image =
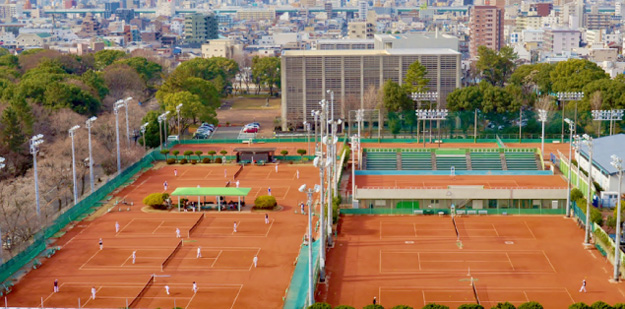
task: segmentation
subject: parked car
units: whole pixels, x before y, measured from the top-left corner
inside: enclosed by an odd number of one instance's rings
[[[259,128],[257,127],[246,127],[243,129],[243,133],[257,133],[259,130]]]

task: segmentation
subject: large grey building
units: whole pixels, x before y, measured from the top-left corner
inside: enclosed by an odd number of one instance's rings
[[[185,15],[184,33],[185,41],[189,46],[198,48],[209,40],[218,38],[218,25],[216,16],[212,13],[207,15],[199,13]]]
[[[327,97],[326,90],[334,91],[335,100],[334,109],[335,117],[346,119],[349,110],[364,108],[364,93],[372,85],[378,89],[389,79],[402,84],[409,66],[417,60],[427,68],[428,73],[426,77],[430,79],[428,91],[436,91],[440,94],[438,103],[444,107],[447,95],[460,86],[461,70],[461,53],[447,48],[423,48],[419,49],[357,50],[298,50],[286,51],[282,54],[281,63],[282,97],[282,126],[284,130],[300,126],[305,121],[312,122],[311,110],[319,110],[319,102]]]

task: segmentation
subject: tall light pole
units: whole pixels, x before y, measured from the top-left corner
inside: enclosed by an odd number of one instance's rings
[[[413,92],[411,95],[413,101],[417,102],[416,110],[420,108],[418,102],[423,102],[421,101],[429,102],[429,108],[432,109],[432,102],[438,102],[439,95],[438,92]],[[419,124],[417,121],[417,144],[419,141]],[[424,148],[425,146],[425,121],[423,124],[423,128]],[[432,131],[431,124],[431,120],[430,123],[430,143],[431,141],[431,129]],[[418,122],[421,119],[417,118]]]
[[[311,126],[309,122],[305,121],[303,123],[307,133],[306,132],[307,140],[307,154],[310,155],[310,132]]]
[[[334,197],[338,195],[336,183],[338,182],[337,175],[337,146],[338,138],[336,135],[337,127],[342,124],[342,119],[336,120],[331,120],[332,134],[329,138],[329,143],[330,149],[328,157],[331,157],[331,165],[330,169],[331,171],[330,184],[331,190],[329,194],[329,202],[327,208],[327,237],[328,245],[332,247],[333,241],[332,237],[333,225],[333,203]]]
[[[30,152],[33,156],[34,170],[35,190],[36,200],[36,212],[39,217],[41,213],[40,211],[39,188],[38,184],[37,161],[37,155],[39,151],[39,146],[44,142],[42,133],[34,136],[30,139]]]
[[[125,106],[123,101],[122,100],[118,100],[114,105],[114,110],[116,126],[116,133],[117,153],[117,168],[118,174],[121,170],[121,158],[120,151],[119,132],[119,128],[118,117],[119,109],[120,109]]]
[[[581,152],[581,147],[582,139],[578,134],[574,135],[575,145],[576,155],[577,160],[576,177],[576,187],[579,187],[580,169],[580,164],[579,160]]]
[[[355,194],[355,164],[356,152],[358,148],[358,143],[359,143],[357,134],[351,137],[351,141],[352,167],[352,203],[354,206]]]
[[[149,124],[149,122],[147,122],[142,125],[141,124],[140,130],[143,136],[144,145],[144,149],[147,151],[146,137],[145,135],[147,127]]]
[[[178,123],[177,122],[178,128],[178,138],[180,141],[181,137],[181,133],[180,120],[181,109],[183,106],[183,104],[181,102],[180,104],[176,106],[176,110]]]
[[[592,204],[592,190],[591,188],[593,184],[592,179],[592,171],[593,139],[589,135],[585,134],[581,137],[583,137],[583,142],[588,148],[589,156],[588,181],[587,196],[586,219],[585,236],[584,245],[590,245],[590,215]]]
[[[130,138],[129,123],[128,108],[128,104],[132,99],[132,97],[127,97],[127,98],[123,100],[124,106],[125,106],[126,122],[127,143],[128,148],[130,148]]]
[[[327,119],[329,115],[329,102],[324,99],[320,102],[321,108],[321,117],[320,121],[321,133],[320,145],[319,160],[315,159],[314,166],[320,169],[320,199],[319,216],[320,254],[320,279],[324,280],[325,276],[325,213],[324,204],[326,195],[331,197],[331,191],[329,179],[327,182],[328,186],[325,193],[324,190],[324,170],[330,166],[329,155],[329,146],[327,143],[329,131],[327,131],[324,136],[324,128],[328,129],[327,124]],[[325,157],[324,154],[323,144],[326,144]]]
[[[308,278],[308,301],[311,306],[314,302],[314,290],[313,277],[314,279],[313,270],[313,253],[312,246],[313,248],[312,233],[312,222],[313,200],[313,194],[320,191],[321,186],[317,185],[310,189],[307,189],[305,184],[298,188],[300,192],[307,194],[308,210],[308,258]]]
[[[616,228],[615,242],[614,265],[614,281],[618,282],[620,279],[619,271],[620,264],[620,254],[621,232],[621,192],[623,168],[623,160],[619,157],[615,155],[611,155],[611,160],[612,158],[611,165],[617,169],[619,182],[618,183],[618,192]]]
[[[92,150],[91,133],[91,129],[94,121],[97,120],[97,117],[93,116],[86,121],[86,127],[88,130],[88,139],[89,155],[89,159],[90,181],[90,188],[92,194],[94,191],[94,182],[93,163]]]
[[[78,196],[77,191],[76,171],[75,160],[75,150],[74,141],[75,131],[81,127],[78,125],[74,126],[68,130],[69,135],[71,139],[72,151],[72,161],[73,181],[73,185],[74,205],[78,204],[77,203]]]
[[[170,112],[168,111],[162,114],[158,117],[159,127],[160,146],[160,149],[162,149],[163,144],[162,123],[166,121],[167,121],[167,116],[168,116]]]
[[[541,146],[541,152],[544,157],[544,148],[545,128],[545,123],[547,120],[548,113],[547,110],[541,109],[539,109],[538,112],[539,112],[538,116],[539,120],[542,124]]]
[[[1,225],[0,228],[0,264],[4,263],[3,262],[3,237],[1,230]],[[5,159],[4,157],[0,157],[0,170],[5,168],[5,163],[4,165]]]
[[[584,92],[559,92],[555,94],[557,98],[561,103],[562,101],[562,133],[561,142],[565,141],[564,140],[564,101],[575,101],[575,110],[573,122],[577,123],[577,102],[584,98]]]
[[[357,110],[356,119],[358,122],[357,142],[358,149],[357,147],[357,149],[358,161],[359,169],[363,169],[362,168],[360,153],[361,132],[361,127],[362,127],[361,123],[363,122],[364,114],[364,110],[362,109]],[[417,126],[417,132],[418,130],[418,124]]]
[[[570,137],[569,146],[568,167],[567,188],[566,213],[566,217],[570,217],[570,206],[571,200],[570,202],[571,188],[571,182],[572,174],[571,176],[572,168],[572,138],[574,134],[575,130],[575,125],[574,121],[571,120],[567,118],[566,117],[565,121],[569,126]]]
[[[592,110],[591,112],[593,116],[593,120],[598,121],[609,121],[609,135],[613,135],[613,125],[614,121],[618,120],[622,120],[624,113],[624,109],[612,109],[610,110]],[[601,128],[601,123],[599,126],[599,135]]]
[[[448,110],[446,109],[431,109],[427,110],[423,109],[417,109],[415,112],[417,116],[417,119],[424,120],[424,127],[425,125],[425,120],[435,120],[439,121],[442,120],[446,120],[446,119],[448,115]],[[432,138],[432,133],[430,128],[430,141]],[[439,140],[440,138],[440,125],[439,127]],[[440,147],[440,140],[438,144],[439,149]],[[424,139],[424,148],[425,146],[425,137]]]

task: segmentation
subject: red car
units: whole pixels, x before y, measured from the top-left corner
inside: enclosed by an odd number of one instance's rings
[[[257,133],[259,129],[256,127],[247,127],[243,129],[243,133]]]

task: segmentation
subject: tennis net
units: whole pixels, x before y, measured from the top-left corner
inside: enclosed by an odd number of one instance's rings
[[[128,308],[132,308],[137,305],[137,304],[141,298],[153,284],[154,282],[154,275],[151,275],[150,278],[146,284],[143,288],[137,295],[133,300],[128,306]]]
[[[199,217],[195,224],[188,230],[188,237],[190,238],[193,231],[200,225],[203,220],[205,216],[203,212]]]
[[[244,167],[243,168],[243,164],[241,164],[238,169],[237,172],[234,173],[234,175],[233,180],[237,178],[242,171]]]
[[[474,280],[471,276],[471,284],[475,299],[478,305],[480,305],[480,301],[477,293],[476,287],[474,281]]]
[[[452,222],[454,226],[456,235],[457,235],[458,240],[459,238],[459,231],[456,223],[455,216],[452,216]]]
[[[161,271],[165,271],[164,270],[168,263],[172,260],[174,255],[182,248],[183,244],[182,239],[178,244],[166,259],[162,262],[161,267]]]

